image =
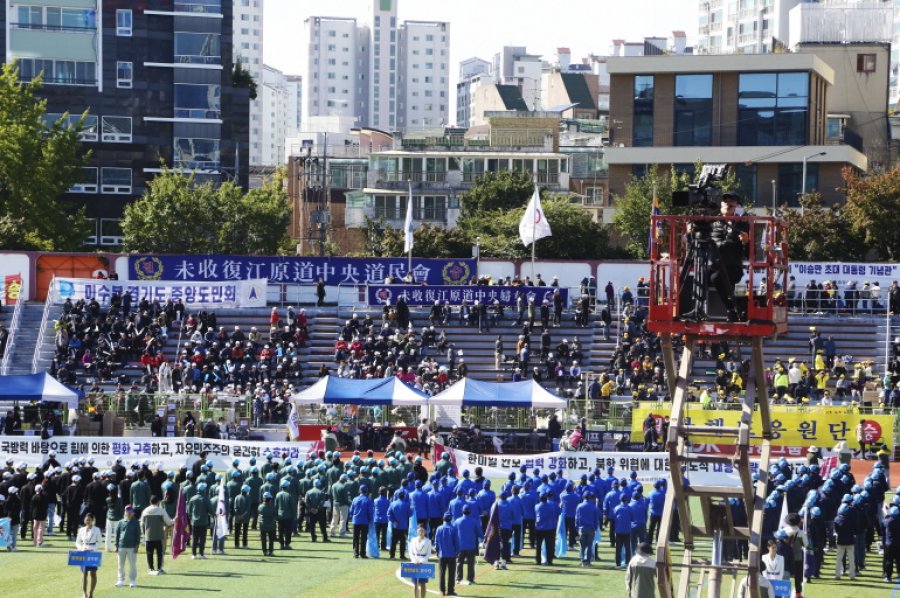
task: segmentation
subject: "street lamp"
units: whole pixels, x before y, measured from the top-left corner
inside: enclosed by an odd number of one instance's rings
[[[802,184],[800,196],[802,197],[806,193],[807,181],[807,161],[813,158],[826,155],[827,152],[823,151],[804,157],[802,163]],[[801,203],[801,215],[803,212],[803,207]]]
[[[476,274],[476,279],[480,277],[480,246],[482,240],[480,236],[475,237],[475,244],[473,248],[473,256],[476,260],[476,269],[475,276]]]
[[[777,209],[777,201],[776,184],[776,180],[772,178],[771,182],[772,192],[772,197],[773,217]]]

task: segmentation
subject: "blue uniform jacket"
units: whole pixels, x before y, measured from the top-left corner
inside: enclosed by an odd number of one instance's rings
[[[497,504],[500,529],[503,530],[507,530],[512,529],[513,521],[513,511],[514,507],[508,499],[504,500],[501,499]]]
[[[539,500],[539,495],[533,490],[521,492],[520,497],[523,507],[523,520],[535,520],[535,508]]]
[[[428,499],[428,494],[420,489],[416,489],[411,495],[412,508],[414,509],[416,516],[419,521],[424,521],[429,518]]]
[[[620,498],[621,494],[618,490],[612,490],[604,496],[603,507],[603,511],[606,518],[612,520],[613,518],[613,511],[621,502]]]
[[[448,509],[451,515],[454,520],[461,516],[462,516],[463,512],[466,502],[464,498],[455,498],[450,501]]]
[[[512,506],[512,518],[513,525],[522,525],[524,517],[524,506],[519,495],[513,495],[508,499]]]
[[[366,495],[359,495],[352,501],[349,512],[352,525],[368,525],[373,523],[375,514],[375,505],[371,498]]]
[[[635,528],[646,525],[648,517],[648,507],[647,500],[641,495],[635,495],[632,499],[629,505],[632,511],[633,522],[631,526]]]
[[[496,498],[496,494],[490,489],[483,489],[477,494],[476,498],[478,501],[481,508],[481,513],[489,513],[492,506]]]
[[[389,522],[388,511],[391,504],[391,501],[385,497],[379,497],[374,500],[374,507],[375,511],[374,520],[375,523],[383,524]]]
[[[546,531],[556,529],[560,512],[557,504],[553,502],[539,502],[535,509],[536,517],[535,530]]]
[[[615,523],[614,530],[616,534],[630,534],[633,521],[633,514],[629,505],[625,504],[621,504],[613,510],[613,518]]]
[[[388,512],[389,519],[394,528],[400,530],[407,530],[409,525],[409,521],[411,513],[410,501],[397,499],[391,503]]]
[[[456,530],[450,523],[445,523],[436,529],[434,546],[440,558],[455,558],[459,552],[459,542]]]
[[[472,550],[476,550],[480,541],[482,533],[480,522],[476,518],[463,516],[452,521],[457,534],[459,551]]]
[[[666,492],[659,489],[654,489],[649,496],[649,508],[651,516],[661,517],[663,512]]]
[[[581,497],[578,493],[573,491],[574,492],[565,492],[560,496],[560,501],[564,515],[567,519],[571,519],[575,517],[577,508],[581,501]]]
[[[428,505],[428,518],[440,518],[446,510],[442,508],[442,502],[440,492],[436,490],[432,490],[428,495],[427,501]]]
[[[580,529],[590,529],[597,530],[600,526],[600,511],[596,504],[590,501],[584,501],[576,508],[575,519],[576,526]]]

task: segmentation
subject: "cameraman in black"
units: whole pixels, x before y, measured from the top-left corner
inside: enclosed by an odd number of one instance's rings
[[[735,285],[743,278],[744,272],[743,262],[745,253],[745,247],[749,239],[749,222],[731,219],[730,218],[744,216],[743,199],[734,192],[726,192],[721,197],[720,212],[723,218],[715,220],[712,224],[711,238],[718,250],[720,259],[711,263],[710,282],[719,295],[727,312],[727,318],[731,323],[740,319],[736,308],[734,295]]]

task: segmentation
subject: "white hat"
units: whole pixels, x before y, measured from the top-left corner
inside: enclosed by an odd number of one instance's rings
[[[9,488],[9,493],[10,495],[14,495],[18,493],[18,488],[13,486]]]

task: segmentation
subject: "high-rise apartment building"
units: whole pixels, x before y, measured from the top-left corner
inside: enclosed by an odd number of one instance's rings
[[[44,85],[39,94],[47,100],[48,119],[56,120],[64,113],[79,115],[87,111],[81,139],[92,156],[79,181],[63,198],[83,207],[96,228],[85,244],[95,246],[121,245],[122,236],[119,225],[125,205],[143,194],[150,179],[160,172],[160,161],[173,168],[194,171],[199,180],[236,180],[246,187],[249,90],[232,87],[232,2],[228,0],[146,0],[140,3],[94,0],[18,0],[1,11],[4,62],[18,61],[23,81],[43,73]]]
[[[298,75],[286,75],[286,113],[285,132],[286,138],[295,137],[301,131],[302,115],[302,76]]]
[[[250,111],[250,128],[249,153],[251,165],[269,165],[263,158],[265,140],[263,139],[264,129],[262,100],[259,96],[259,89],[263,84],[263,8],[264,0],[224,0],[233,3],[233,47],[234,61],[239,63],[252,75],[258,86],[257,99],[251,100]]]
[[[358,125],[389,131],[449,123],[449,24],[440,22],[413,21],[399,22],[397,16],[397,0],[372,0],[368,23],[360,23],[354,18],[318,16],[305,19],[303,45],[307,67],[301,86],[302,107],[301,120],[308,124],[311,117],[354,116]]]
[[[260,157],[260,164],[268,166],[279,166],[284,164],[285,158],[285,145],[287,121],[287,101],[288,89],[286,76],[279,70],[264,64],[262,84],[259,88],[259,98],[262,133],[260,137],[261,146]]]
[[[490,76],[491,62],[479,58],[473,57],[459,63],[459,77],[456,90],[457,97],[456,112],[456,126],[461,127],[471,127],[472,106],[475,89],[484,81],[492,82]]]

